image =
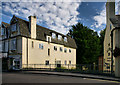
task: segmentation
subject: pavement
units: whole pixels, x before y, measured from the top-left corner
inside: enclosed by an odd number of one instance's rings
[[[41,83],[45,83],[42,85],[46,84],[44,85],[48,84],[52,84],[53,85],[54,82],[54,85],[58,84],[60,85],[65,83],[65,85],[66,85],[67,82],[67,85],[73,84],[71,85],[75,84],[79,85],[83,84],[81,85],[87,85],[85,84],[90,85],[88,84],[93,85],[100,85],[98,84],[103,85],[119,85],[120,83],[116,81],[101,80],[99,79],[83,78],[79,77],[63,76],[55,75],[39,74],[35,74],[25,73],[27,74],[20,72],[3,72],[2,83],[4,85],[19,85],[17,84],[22,85],[27,85],[25,84],[30,85],[28,84],[33,85],[41,85]]]
[[[103,76],[99,75],[87,74],[74,73],[62,72],[58,72],[44,71],[22,71],[22,73],[29,74],[40,74],[53,75],[66,76],[76,77],[87,78],[96,79],[107,80],[112,81],[116,81],[120,83],[120,78],[113,77]]]

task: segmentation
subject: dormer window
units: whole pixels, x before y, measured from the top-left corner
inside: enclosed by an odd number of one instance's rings
[[[16,24],[12,24],[14,25],[11,25],[11,31],[14,32],[16,31]]]
[[[47,41],[50,42],[51,42],[51,37],[49,36],[47,36]]]
[[[54,45],[54,50],[57,51],[57,47],[55,46]]]
[[[67,37],[64,37],[64,41],[67,42]]]
[[[69,53],[71,53],[71,49],[69,49]]]
[[[64,47],[64,52],[67,53],[67,49],[65,48]]]
[[[43,44],[39,44],[39,48],[42,49],[43,49]]]
[[[56,38],[56,34],[54,33],[52,33],[52,38],[55,39]]]
[[[60,35],[58,35],[58,40],[61,40],[62,38],[62,36]]]
[[[60,49],[61,53],[63,49],[61,46]]]

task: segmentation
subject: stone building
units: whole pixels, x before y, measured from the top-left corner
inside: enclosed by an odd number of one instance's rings
[[[115,61],[116,60],[114,54],[115,54],[114,51],[116,47],[119,48],[120,48],[120,15],[115,15],[115,2],[107,2],[106,5],[106,29],[104,41],[104,63],[103,70],[106,71],[110,71],[114,72],[115,70],[116,69],[117,69],[115,65],[116,62],[118,63],[119,62]]]

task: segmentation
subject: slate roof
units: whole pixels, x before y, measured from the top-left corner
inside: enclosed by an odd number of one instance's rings
[[[115,15],[115,18],[110,18],[110,20],[112,23],[114,27],[120,27],[120,15]]]
[[[58,34],[63,36],[61,37],[67,37],[67,42],[63,41],[65,40],[52,39],[51,42],[54,43],[63,45],[67,47],[76,48],[77,48],[76,44],[74,39],[68,36],[62,34],[50,29],[37,25],[36,26],[36,36],[37,34],[36,39],[39,40],[46,41],[46,35],[50,35],[51,37],[52,33],[53,33],[57,34],[58,36]],[[23,36],[27,37],[31,37],[30,34],[29,26],[29,22],[15,16],[12,17],[14,18],[15,17],[18,21],[19,26],[20,30],[20,34]]]
[[[10,26],[10,24],[3,22],[2,21],[2,26],[4,24],[6,28]]]

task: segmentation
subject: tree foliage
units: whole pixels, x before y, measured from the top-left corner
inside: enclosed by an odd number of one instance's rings
[[[100,54],[102,54],[103,56],[104,51],[104,47],[103,49],[104,45],[104,40],[106,28],[102,30],[101,29],[99,40],[100,38],[100,43],[101,47],[100,50]]]
[[[97,33],[98,32],[95,32],[87,27],[80,23],[77,24],[72,26],[72,27],[69,31],[68,35],[74,39],[77,45],[77,50],[76,52],[77,58],[76,62],[77,60],[77,64],[93,64],[93,62],[97,62],[98,56],[100,55],[101,47],[100,42],[101,44],[100,39]]]

